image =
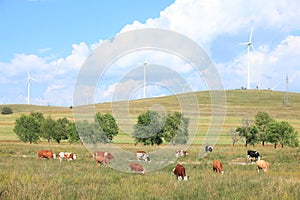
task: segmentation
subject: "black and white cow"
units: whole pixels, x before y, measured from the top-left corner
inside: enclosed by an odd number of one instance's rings
[[[213,150],[213,149],[210,145],[206,145],[205,147],[205,151],[208,152],[212,152]]]
[[[260,160],[261,157],[258,151],[248,150],[247,153],[247,158],[248,162],[251,158],[255,158],[255,160]]]

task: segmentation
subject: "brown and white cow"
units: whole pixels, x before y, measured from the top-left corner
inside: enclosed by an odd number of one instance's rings
[[[129,166],[131,170],[131,171],[140,172],[143,174],[145,174],[145,170],[142,165],[139,164],[134,162],[131,162]]]
[[[214,160],[213,163],[213,171],[221,173],[223,175],[224,174],[223,167],[221,162],[217,160]]]
[[[110,163],[108,158],[100,156],[96,156],[95,158],[97,165],[98,163],[101,164],[109,164]]]
[[[188,152],[185,150],[176,150],[175,155],[177,158],[182,157],[188,155]]]
[[[38,158],[41,159],[48,159],[53,158],[51,159],[56,159],[56,153],[55,155],[52,151],[48,150],[40,150],[38,153]]]
[[[264,160],[260,160],[256,161],[256,163],[258,172],[259,174],[260,170],[264,170],[262,171],[267,172],[269,169],[270,164],[266,161]]]
[[[59,159],[61,163],[62,159],[66,159],[67,161],[72,160],[76,160],[76,154],[68,152],[60,152],[59,155]]]
[[[173,168],[173,172],[176,176],[176,179],[179,180],[188,180],[189,177],[187,176],[186,175],[185,169],[183,165],[179,164],[178,163],[174,169]]]
[[[93,156],[94,160],[97,156],[100,156],[106,158],[110,160],[114,158],[112,154],[108,152],[104,151],[94,151]]]
[[[138,150],[140,151],[136,151],[136,157],[138,161],[142,161],[151,162],[149,155],[144,151],[142,150]]]

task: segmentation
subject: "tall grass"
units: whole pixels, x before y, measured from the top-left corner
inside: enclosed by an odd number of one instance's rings
[[[257,174],[256,165],[242,165],[232,164],[232,160],[238,158],[245,158],[247,148],[241,146],[217,145],[212,152],[202,159],[198,159],[199,145],[193,145],[188,149],[189,155],[177,161],[183,163],[190,178],[188,181],[176,181],[172,171],[176,163],[167,166],[160,170],[143,175],[139,174],[120,172],[103,165],[98,165],[92,159],[91,154],[82,145],[52,144],[45,144],[31,145],[19,143],[8,143],[2,142],[0,148],[0,199],[300,199],[300,162],[299,158],[300,152],[298,148],[280,148],[275,150],[270,146],[263,147],[259,146],[255,148],[261,152],[263,158],[271,163],[270,172]],[[36,153],[41,149],[51,149],[57,152],[61,150],[77,152],[78,160],[60,162],[56,160],[39,160]],[[212,162],[215,158],[222,161],[225,173],[223,176],[212,171]],[[122,145],[122,148],[130,150],[135,149],[134,145]],[[147,150],[152,150],[149,146]]]

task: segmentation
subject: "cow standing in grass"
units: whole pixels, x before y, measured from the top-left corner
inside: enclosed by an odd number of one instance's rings
[[[99,156],[103,157],[109,160],[113,159],[114,158],[112,154],[108,152],[102,151],[94,151],[93,156],[94,160],[97,156]]]
[[[56,153],[55,155],[52,151],[48,150],[40,150],[38,153],[38,158],[41,159],[48,159],[53,158],[51,159],[56,159]]]
[[[144,151],[142,150],[140,150],[136,152],[136,157],[138,161],[142,161],[151,162],[149,155]]]
[[[97,165],[98,163],[102,165],[103,164],[109,164],[110,163],[109,159],[108,159],[105,157],[100,156],[96,156],[95,158]]]
[[[247,161],[249,161],[253,158],[255,158],[255,160],[260,160],[261,157],[259,152],[258,151],[248,150],[247,153]]]
[[[139,172],[143,174],[145,174],[145,170],[142,165],[139,164],[134,162],[131,162],[129,166],[131,170],[132,171]]]
[[[216,172],[221,173],[223,175],[224,174],[223,167],[221,162],[217,160],[214,160],[213,163],[213,171]]]
[[[264,170],[262,171],[267,172],[269,169],[270,164],[266,161],[264,160],[259,160],[256,162],[257,168],[257,170],[259,174],[260,170]]]
[[[186,175],[185,169],[183,165],[179,164],[178,163],[174,169],[173,168],[173,172],[175,175],[177,180],[188,180],[189,177],[187,176]]]
[[[180,158],[178,157],[183,157],[189,154],[188,153],[186,150],[176,150],[175,155],[175,157]]]
[[[68,161],[72,160],[76,160],[77,156],[76,158],[76,154],[68,152],[60,152],[59,155],[59,159],[61,163],[62,161],[62,159],[66,159]]]

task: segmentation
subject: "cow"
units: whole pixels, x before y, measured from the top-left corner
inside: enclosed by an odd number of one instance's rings
[[[144,151],[140,150],[136,152],[136,157],[138,161],[152,162],[151,161],[149,155]]]
[[[256,160],[257,170],[259,174],[260,170],[264,170],[262,171],[267,172],[269,169],[270,164],[266,161],[264,160],[258,160],[257,162]]]
[[[59,155],[59,159],[61,163],[62,161],[62,159],[66,159],[67,161],[72,160],[76,160],[76,154],[68,152],[60,152]]]
[[[247,161],[252,160],[250,159],[255,158],[255,160],[260,160],[261,156],[260,158],[260,155],[258,151],[248,150],[247,153]]]
[[[108,152],[100,151],[94,151],[93,156],[94,159],[98,156],[104,157],[110,160],[114,158],[112,154]]]
[[[108,158],[100,156],[95,156],[96,163],[99,164],[97,163],[102,164],[109,164],[110,163]]]
[[[213,171],[216,172],[221,173],[223,176],[224,173],[222,163],[218,160],[214,160],[213,163]]]
[[[188,155],[188,152],[185,150],[176,150],[175,155],[177,158]]]
[[[48,159],[53,158],[51,159],[56,159],[56,153],[55,155],[52,151],[48,150],[40,150],[38,153],[38,158],[41,159]]]
[[[139,164],[134,162],[131,162],[129,166],[131,170],[131,171],[140,172],[144,175],[145,174],[145,170],[142,165]]]
[[[177,164],[175,168],[174,167],[173,172],[175,175],[177,180],[188,180],[189,176],[186,176],[186,174],[184,166],[180,164]]]
[[[207,145],[205,147],[205,152],[212,152],[213,150],[213,148],[211,146]]]

